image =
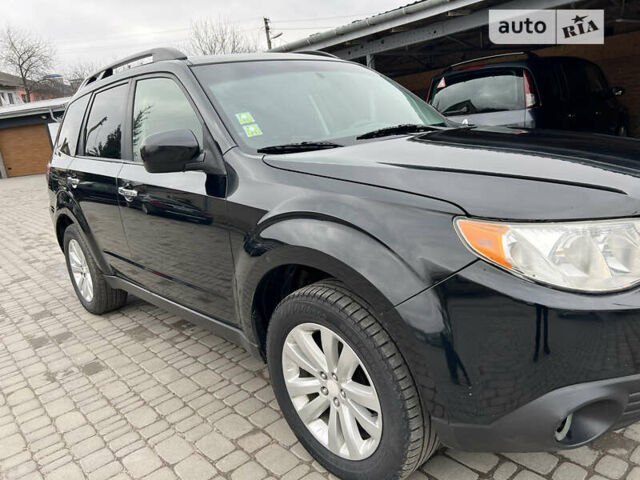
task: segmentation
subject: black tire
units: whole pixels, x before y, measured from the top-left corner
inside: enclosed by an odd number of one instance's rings
[[[267,359],[272,385],[283,414],[299,440],[318,462],[335,475],[343,480],[360,479],[401,479],[407,477],[436,451],[438,442],[429,414],[423,410],[414,381],[398,348],[385,330],[370,312],[365,302],[339,282],[332,280],[326,280],[305,287],[289,295],[278,305],[269,323],[267,335]],[[372,380],[379,397],[383,423],[381,440],[375,452],[363,460],[353,461],[334,454],[315,438],[300,418],[289,396],[283,375],[282,352],[286,337],[296,325],[311,322],[329,328],[345,340],[362,361]]]
[[[64,231],[64,250],[67,268],[71,282],[78,298],[86,310],[94,314],[99,315],[120,308],[126,303],[127,297],[127,292],[117,289],[111,288],[107,283],[99,269],[83,237],[80,233],[77,225],[72,224]],[[93,283],[93,297],[91,301],[87,301],[80,292],[73,276],[69,256],[69,243],[72,239],[77,241],[84,255],[87,262],[88,272]]]

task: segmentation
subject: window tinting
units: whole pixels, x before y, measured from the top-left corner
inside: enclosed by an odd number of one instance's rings
[[[63,122],[58,134],[57,147],[59,151],[67,155],[73,156],[76,152],[76,148],[82,121],[89,98],[89,94],[69,104]]]
[[[440,82],[435,89],[430,102],[437,110],[446,115],[464,115],[503,111],[519,110],[525,108],[524,83],[521,68],[511,70],[492,70],[481,72],[466,73],[444,78],[444,85]]]
[[[136,87],[133,117],[133,155],[135,161],[140,161],[140,148],[147,137],[158,133],[180,129],[188,129],[192,131],[201,146],[203,134],[202,126],[190,103],[181,89],[173,80],[166,78],[153,78],[138,81]]]
[[[116,159],[121,159],[122,139],[122,131],[125,115],[128,85],[121,85],[96,94],[91,109],[85,132],[85,155],[89,156]]]

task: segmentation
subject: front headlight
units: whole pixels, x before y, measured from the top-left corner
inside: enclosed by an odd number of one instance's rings
[[[584,222],[548,223],[509,223],[482,221],[458,218],[455,223],[459,235],[472,251],[484,259],[518,275],[539,282],[567,289],[589,292],[605,292],[628,288],[640,282],[640,220],[630,219]]]

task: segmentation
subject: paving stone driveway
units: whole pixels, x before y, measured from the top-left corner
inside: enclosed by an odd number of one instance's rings
[[[205,480],[211,478],[247,479],[280,478],[291,480],[331,478],[295,440],[278,411],[264,365],[252,359],[244,350],[134,297],[122,310],[100,317],[87,313],[76,299],[50,222],[44,176],[31,176],[0,181],[0,479],[48,478],[54,480],[125,478]],[[473,454],[444,449],[410,479],[466,480],[489,479],[640,479],[640,424],[609,434],[591,446],[561,453]]]

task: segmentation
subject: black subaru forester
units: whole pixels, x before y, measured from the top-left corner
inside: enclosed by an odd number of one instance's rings
[[[414,95],[369,68],[320,54],[263,54],[190,58],[173,49],[156,49],[123,60],[88,78],[68,106],[55,146],[48,178],[53,223],[77,296],[86,309],[97,315],[123,306],[129,292],[240,344],[268,362],[272,384],[282,412],[300,441],[322,465],[341,478],[397,479],[409,475],[442,444],[465,450],[524,451],[578,446],[640,417],[640,141],[609,136],[470,127],[451,123]]]

